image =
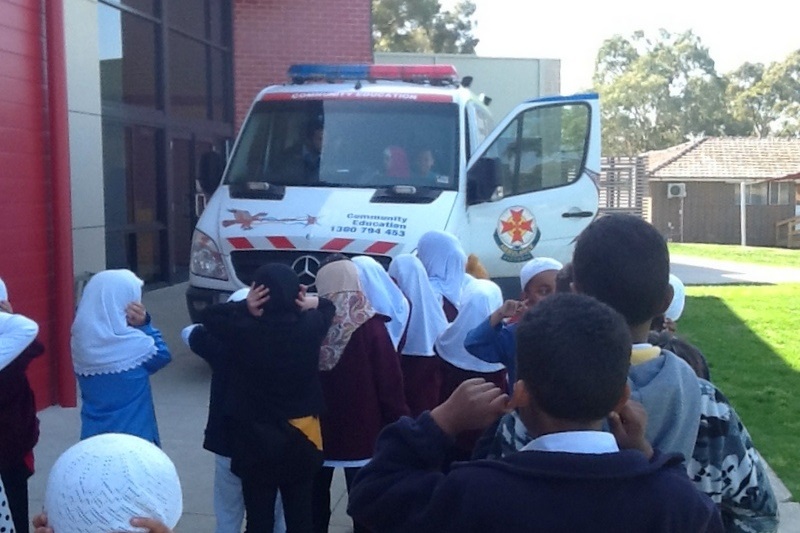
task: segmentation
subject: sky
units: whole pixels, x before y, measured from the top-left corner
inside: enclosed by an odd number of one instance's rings
[[[789,0],[760,0],[748,3],[716,0],[674,0],[651,2],[644,0],[623,0],[542,2],[534,0],[475,0],[477,28],[474,33],[480,40],[476,50],[478,56],[503,57],[552,58],[561,60],[561,92],[565,94],[577,92],[590,87],[596,54],[604,40],[618,34],[627,37],[637,30],[643,30],[649,36],[656,37],[659,27],[673,33],[680,33],[691,28],[708,48],[720,74],[733,70],[746,61],[768,63],[782,61],[794,50],[800,49],[800,2]],[[442,4],[446,9],[456,0],[443,0]]]

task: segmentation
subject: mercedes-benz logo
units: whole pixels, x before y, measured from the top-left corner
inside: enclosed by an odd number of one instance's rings
[[[305,285],[310,289],[314,287],[317,272],[320,266],[320,261],[312,255],[303,255],[294,261],[291,266],[292,270],[298,275],[301,284]]]

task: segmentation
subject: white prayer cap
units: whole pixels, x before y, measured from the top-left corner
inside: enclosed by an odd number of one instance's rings
[[[522,268],[520,272],[521,289],[524,291],[526,286],[533,277],[542,272],[550,270],[561,270],[563,266],[560,262],[554,259],[545,257],[539,257],[528,261]]]
[[[665,318],[672,320],[673,322],[679,319],[683,311],[685,303],[685,287],[682,281],[678,277],[673,274],[669,274],[669,282],[673,289],[674,294],[671,302],[665,313]]]
[[[173,529],[182,515],[182,496],[179,478],[173,463],[165,453],[149,441],[130,435],[109,433],[95,436],[79,442],[64,452],[55,463],[49,475],[45,496],[44,509],[47,515],[49,527],[59,533],[108,533],[114,531],[146,531],[140,528],[132,528],[129,521],[136,516],[156,519]]]
[[[249,286],[239,289],[233,293],[228,297],[227,302],[237,302],[245,300],[250,290]]]

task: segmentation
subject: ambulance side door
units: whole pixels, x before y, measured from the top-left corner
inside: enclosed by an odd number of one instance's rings
[[[473,152],[468,163],[467,186],[467,214],[471,251],[479,256],[494,278],[517,277],[522,263],[536,256],[550,256],[565,262],[570,260],[575,237],[596,217],[598,209],[598,190],[595,181],[600,171],[600,124],[598,98],[594,93],[564,97],[551,97],[534,100],[521,104],[510,113]]]

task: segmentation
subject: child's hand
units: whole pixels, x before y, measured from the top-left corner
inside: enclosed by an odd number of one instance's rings
[[[172,533],[171,529],[161,522],[155,519],[147,518],[141,518],[137,517],[130,520],[130,524],[135,527],[145,528],[149,530],[150,533]]]
[[[310,296],[306,295],[301,292],[298,297],[295,301],[296,304],[301,311],[309,310],[310,309],[314,309],[318,307],[319,300],[317,296]]]
[[[497,326],[504,318],[508,318],[516,316],[525,312],[526,306],[524,302],[515,300],[506,300],[501,307],[494,311],[490,317],[490,323],[492,327]]]
[[[250,285],[250,290],[246,298],[247,306],[248,310],[252,316],[259,317],[263,315],[263,311],[262,307],[269,299],[269,289],[263,285],[256,287],[254,282]]]
[[[13,309],[9,301],[7,300],[0,300],[0,310],[9,314],[13,314]]]
[[[52,528],[48,527],[47,517],[45,513],[42,513],[35,516],[32,521],[32,525],[35,527],[34,533],[54,533]]]
[[[145,306],[139,302],[130,302],[126,308],[126,318],[129,325],[133,327],[142,327],[146,322],[147,314]]]
[[[433,410],[431,414],[434,420],[445,433],[451,436],[455,436],[464,431],[485,428],[506,412],[509,400],[508,395],[495,385],[480,378],[472,378],[461,383],[448,399]]]
[[[677,327],[676,322],[670,319],[665,317],[663,323],[663,329],[672,333],[675,334],[676,332]]]
[[[615,438],[620,449],[636,449],[642,451],[648,459],[652,457],[653,453],[652,447],[645,437],[645,431],[647,419],[647,414],[642,404],[634,400],[629,400],[618,413],[613,411],[608,416],[611,431]]]

